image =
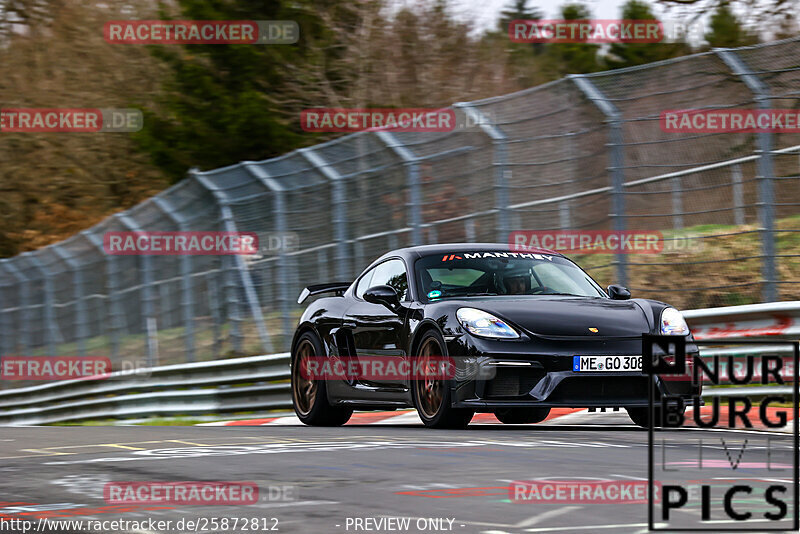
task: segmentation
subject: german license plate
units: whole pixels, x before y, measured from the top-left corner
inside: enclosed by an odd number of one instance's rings
[[[573,371],[580,372],[588,371],[597,372],[641,371],[642,367],[642,356],[626,356],[603,355],[599,356],[573,356]]]

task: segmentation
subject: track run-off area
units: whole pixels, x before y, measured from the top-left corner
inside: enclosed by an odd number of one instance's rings
[[[633,425],[624,411],[590,413],[585,410],[555,410],[550,419],[537,425],[501,425],[490,415],[478,415],[467,430],[434,430],[423,428],[413,412],[358,413],[342,428],[313,428],[300,425],[292,416],[194,426],[36,427],[4,427],[0,433],[0,520],[7,524],[24,519],[40,527],[54,527],[54,521],[78,521],[60,532],[99,532],[100,521],[125,520],[118,532],[303,532],[326,533],[363,532],[444,532],[495,534],[533,532],[647,532],[647,502],[580,502],[514,499],[508,488],[516,481],[626,482],[644,484],[648,476],[648,432]],[[768,478],[792,485],[792,434],[759,430],[706,430],[686,428],[657,432],[659,465],[686,471],[677,478],[696,481],[763,480],[766,466],[775,469]],[[253,483],[259,488],[257,501],[251,504],[109,504],[103,488],[121,481],[154,482],[197,481],[236,481]],[[705,528],[736,528],[743,526],[721,515],[715,503]],[[754,520],[747,523],[749,528],[772,526],[758,511],[770,509],[760,497],[753,499]],[[682,513],[700,522],[701,503],[692,498]],[[696,470],[699,439],[703,442],[703,470]],[[796,513],[790,501],[789,513]]]

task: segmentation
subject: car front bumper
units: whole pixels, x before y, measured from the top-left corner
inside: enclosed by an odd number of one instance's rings
[[[535,351],[509,351],[508,348],[528,348],[495,341],[471,340],[467,356],[454,357],[459,370],[451,383],[453,407],[489,411],[499,408],[518,407],[574,407],[579,408],[640,407],[649,405],[649,384],[654,384],[654,398],[658,403],[664,395],[678,396],[688,401],[701,393],[701,386],[695,386],[688,377],[684,380],[665,380],[657,376],[652,377],[641,371],[600,372],[574,371],[572,366],[575,355],[641,355],[642,341],[627,339],[621,340],[605,340],[601,343],[569,343],[564,346],[536,347]],[[697,346],[687,344],[687,357],[692,358],[697,352]],[[463,339],[454,347],[448,347],[451,352],[464,349]]]

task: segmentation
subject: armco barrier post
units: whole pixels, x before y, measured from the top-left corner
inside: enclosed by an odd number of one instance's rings
[[[585,76],[576,74],[567,76],[575,83],[578,88],[606,117],[609,128],[609,165],[608,169],[611,175],[611,187],[613,211],[611,215],[613,222],[613,231],[622,232],[626,230],[625,186],[624,169],[624,145],[622,131],[622,114],[612,102]],[[627,285],[627,260],[624,254],[618,253],[615,260],[617,272],[618,284]]]
[[[758,205],[762,244],[762,277],[763,281],[762,298],[763,302],[773,302],[779,299],[775,261],[774,211],[774,197],[773,182],[774,178],[773,159],[773,134],[769,131],[762,131],[757,134],[759,155],[758,164],[758,184],[759,198]],[[759,109],[765,110],[770,109],[771,104],[769,88],[749,68],[733,49],[714,49],[716,53],[731,70],[737,76],[741,78],[743,82],[754,95],[754,99]]]

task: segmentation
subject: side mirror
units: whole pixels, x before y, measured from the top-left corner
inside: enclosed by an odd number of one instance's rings
[[[364,300],[374,304],[380,304],[385,306],[392,311],[395,312],[400,308],[400,300],[398,294],[395,289],[387,285],[379,285],[369,288],[364,294]]]
[[[609,295],[611,299],[616,300],[626,300],[630,299],[631,295],[630,291],[626,288],[622,286],[618,285],[609,285],[607,289]]]

